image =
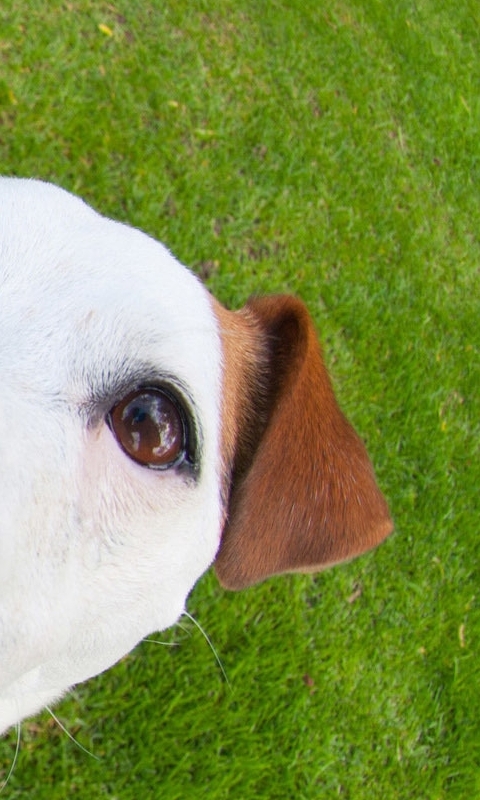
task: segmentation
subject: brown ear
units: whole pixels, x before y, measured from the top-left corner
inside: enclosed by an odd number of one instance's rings
[[[215,566],[219,579],[226,588],[240,589],[278,573],[293,571],[311,572],[356,556],[380,543],[393,529],[386,502],[379,489],[364,445],[338,407],[323,360],[312,322],[302,302],[286,295],[251,300],[243,313],[266,344],[266,364],[258,370],[256,386],[262,397],[250,397],[250,407],[242,414],[250,427],[250,441],[239,435],[229,503],[229,512]]]

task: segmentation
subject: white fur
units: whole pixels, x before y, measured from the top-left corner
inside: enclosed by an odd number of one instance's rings
[[[215,557],[223,516],[219,494],[219,434],[221,375],[221,351],[218,327],[206,289],[158,243],[140,232],[101,217],[80,200],[46,183],[0,178],[0,471],[2,490],[0,514],[0,731],[61,696],[70,686],[106,669],[146,635],[173,624],[182,612],[189,590]],[[166,375],[188,394],[199,431],[200,465],[195,479],[175,469],[162,472],[146,469],[131,461],[120,448],[105,421],[105,396],[114,399],[120,385],[149,383]]]

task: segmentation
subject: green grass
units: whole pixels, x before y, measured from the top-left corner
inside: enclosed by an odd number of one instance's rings
[[[151,232],[207,279],[210,289],[225,303],[236,307],[252,293],[291,291],[305,298],[316,320],[341,402],[366,440],[396,520],[396,534],[375,553],[319,576],[275,579],[239,595],[224,593],[210,573],[195,588],[188,607],[212,638],[229,679],[227,685],[206,642],[191,623],[158,637],[179,644],[168,649],[146,642],[114,669],[82,686],[55,711],[69,731],[101,760],[95,760],[77,748],[46,714],[24,725],[16,770],[2,796],[10,798],[227,799],[451,800],[480,797],[479,447],[480,11],[478,0],[330,0],[197,0],[116,0],[115,4],[90,0],[3,0],[0,12],[0,172],[48,179],[79,193],[100,210]],[[16,746],[14,732],[0,742],[0,769],[7,772]]]

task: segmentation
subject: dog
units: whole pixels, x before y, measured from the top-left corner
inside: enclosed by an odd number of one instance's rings
[[[223,587],[237,591],[284,572],[313,572],[354,557],[379,544],[392,531],[392,522],[363,443],[338,407],[311,319],[302,301],[286,295],[251,299],[241,311],[227,311],[163,245],[137,230],[99,215],[80,199],[49,183],[6,177],[0,180],[0,412],[2,501],[0,515],[0,732],[60,698],[70,687],[108,668],[150,633],[173,625],[183,612],[190,589],[212,563]]]

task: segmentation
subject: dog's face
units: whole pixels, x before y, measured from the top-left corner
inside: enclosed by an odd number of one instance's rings
[[[364,447],[337,407],[305,309],[298,301],[285,297],[253,301],[239,313],[225,311],[203,286],[158,243],[140,232],[101,217],[80,200],[52,186],[34,181],[0,179],[0,415],[2,500],[0,522],[0,731],[53,701],[73,685],[109,667],[147,634],[173,624],[182,612],[190,588],[214,560],[221,581],[236,589],[282,571],[319,569],[374,547],[392,529],[387,508],[375,482]]]

